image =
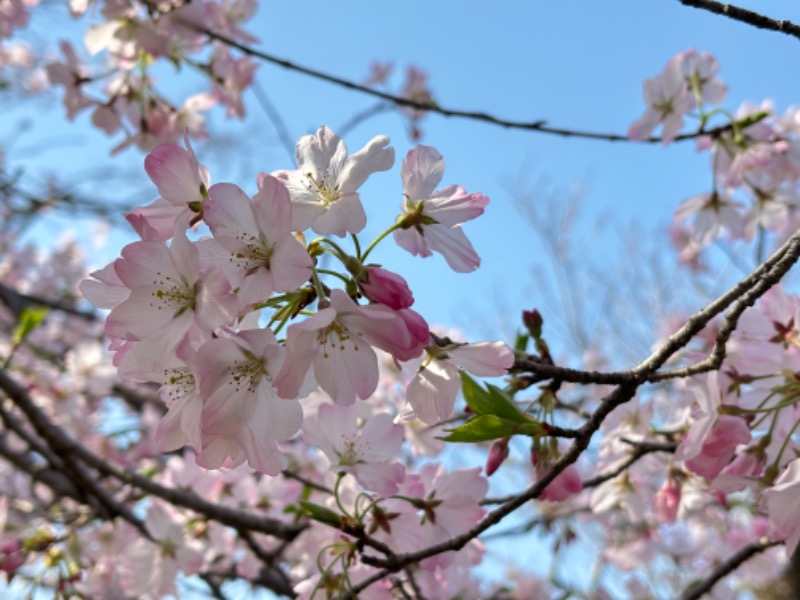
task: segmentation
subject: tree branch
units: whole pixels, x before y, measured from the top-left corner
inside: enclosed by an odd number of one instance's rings
[[[191,492],[165,487],[150,479],[134,472],[106,461],[84,447],[59,427],[51,422],[43,412],[37,407],[24,388],[17,383],[5,370],[0,369],[0,387],[23,412],[39,435],[48,441],[49,446],[61,454],[73,454],[84,463],[105,475],[134,486],[177,506],[184,507],[231,527],[245,529],[274,536],[281,539],[293,539],[305,527],[290,525],[281,521],[209,502]]]
[[[549,484],[569,465],[575,462],[588,446],[591,438],[608,415],[617,407],[631,400],[635,395],[638,388],[676,352],[683,347],[716,316],[733,305],[726,318],[729,327],[734,329],[741,314],[783,276],[795,263],[800,255],[800,231],[798,231],[777,251],[768,259],[724,294],[688,319],[685,325],[663,342],[651,355],[632,370],[633,374],[630,381],[622,383],[602,399],[599,406],[583,426],[576,430],[577,434],[573,443],[542,477],[521,494],[490,512],[479,524],[465,532],[450,539],[422,550],[383,558],[362,556],[362,562],[383,569],[383,575],[398,571],[407,565],[443,552],[459,550],[472,540],[527,502],[538,497]],[[370,584],[371,577],[355,587],[357,593]]]
[[[316,69],[309,68],[250,47],[225,36],[189,23],[184,23],[187,27],[191,27],[212,39],[238,50],[248,56],[348,89],[398,105],[438,114],[447,117],[463,118],[502,127],[508,129],[523,130],[559,136],[615,142],[634,142],[655,144],[664,141],[659,137],[652,137],[642,140],[630,140],[627,135],[576,130],[549,126],[546,120],[522,121],[500,118],[483,112],[454,109],[441,106],[435,103],[424,103],[378,90]],[[692,140],[702,136],[717,137],[724,133],[733,130],[731,124],[698,132],[682,134],[675,137],[674,141]]]
[[[786,20],[776,20],[761,14],[729,4],[725,4],[711,0],[679,0],[680,3],[686,6],[692,7],[723,15],[731,19],[739,21],[760,29],[775,31],[800,39],[800,26]]]
[[[742,548],[712,570],[706,578],[699,582],[689,587],[680,600],[697,600],[702,597],[705,593],[710,592],[716,583],[721,579],[732,572],[751,557],[777,545],[783,544],[783,541],[758,541],[750,544]]]

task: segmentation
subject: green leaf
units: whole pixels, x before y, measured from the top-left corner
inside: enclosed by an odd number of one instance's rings
[[[34,306],[36,307],[28,307],[23,310],[20,316],[20,320],[12,336],[12,346],[17,347],[39,326],[44,319],[48,311],[47,307]]]
[[[503,390],[491,384],[487,384],[489,402],[493,409],[492,413],[519,423],[525,423],[529,418],[518,408],[511,397]]]
[[[482,388],[479,384],[463,371],[461,373],[463,395],[467,404],[475,415],[494,415],[520,423],[526,422],[528,418],[519,409],[508,394],[499,388],[487,383],[487,389]]]
[[[492,415],[486,414],[475,417],[458,427],[447,431],[449,435],[440,439],[451,442],[478,442],[487,441],[510,436],[517,432],[520,424]]]
[[[529,334],[517,333],[514,345],[514,349],[519,352],[525,352],[529,342],[530,338]]]
[[[494,414],[489,398],[488,392],[484,389],[464,371],[461,371],[462,389],[462,393],[467,404],[474,414],[478,415],[489,414]]]
[[[299,503],[302,507],[309,515],[314,520],[338,528],[342,523],[341,516],[335,512],[327,508],[308,501],[300,500]]]

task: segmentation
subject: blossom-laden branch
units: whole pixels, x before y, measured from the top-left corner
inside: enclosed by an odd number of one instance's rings
[[[447,117],[462,118],[510,129],[529,131],[565,137],[615,142],[627,142],[662,143],[664,138],[652,136],[644,139],[631,140],[628,135],[621,134],[585,131],[551,126],[543,119],[528,121],[512,120],[494,116],[484,112],[455,109],[442,106],[433,102],[421,102],[414,99],[393,94],[358,83],[326,72],[301,65],[254,48],[208,29],[197,29],[210,38],[237,50],[248,56],[262,60],[294,72],[299,73],[403,107],[434,113]],[[732,130],[732,124],[695,132],[678,135],[671,139],[675,141],[692,140],[702,136],[716,137]]]
[[[602,385],[639,384],[686,377],[719,369],[726,356],[726,344],[735,330],[739,319],[744,311],[754,304],[755,300],[778,282],[800,257],[800,231],[798,231],[751,273],[714,301],[688,319],[682,327],[668,338],[660,348],[634,368],[615,372],[584,371],[546,364],[535,357],[517,358],[510,372],[532,373],[539,380],[552,379],[565,382]],[[710,355],[697,363],[667,371],[658,371],[661,365],[679,350],[684,347],[718,315],[733,305],[730,312],[726,315],[715,337],[715,341]]]
[[[800,39],[800,26],[787,20],[777,20],[755,12],[729,4],[722,3],[712,0],[679,0],[683,5],[704,10],[730,18],[750,25],[760,29],[775,31]]]
[[[491,512],[479,524],[462,534],[423,550],[384,559],[365,556],[361,559],[367,564],[383,568],[386,573],[396,572],[408,565],[440,553],[459,549],[527,502],[540,496],[547,486],[585,451],[592,437],[599,429],[604,420],[614,409],[631,400],[647,375],[653,373],[683,347],[715,317],[734,304],[727,318],[735,325],[742,313],[784,276],[800,257],[800,232],[797,232],[771,257],[727,292],[688,319],[685,325],[667,339],[644,361],[633,371],[638,374],[629,382],[623,383],[603,398],[600,404],[591,417],[577,430],[578,434],[570,448],[528,489]],[[357,586],[356,591],[364,588]]]
[[[254,532],[268,534],[280,539],[294,539],[303,527],[291,526],[276,520],[206,501],[191,492],[163,486],[148,478],[122,467],[112,464],[89,450],[51,421],[35,404],[27,393],[10,375],[6,370],[0,368],[0,388],[26,416],[40,437],[45,440],[53,451],[62,455],[74,455],[77,459],[106,476],[112,477],[123,483],[132,485],[147,493],[160,498],[174,505],[186,508],[231,527],[246,529]]]
[[[746,561],[754,556],[771,548],[783,544],[778,541],[761,540],[747,545],[742,548],[712,570],[707,577],[691,586],[681,597],[681,600],[698,600],[707,593],[711,591],[717,582],[734,571]]]

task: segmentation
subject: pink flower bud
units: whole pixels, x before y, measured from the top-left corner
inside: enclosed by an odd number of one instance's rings
[[[405,280],[399,275],[377,266],[367,266],[359,283],[362,292],[371,300],[378,302],[396,310],[408,308],[414,303],[414,297]]]
[[[6,572],[8,579],[10,582],[16,572],[25,562],[25,556],[22,550],[21,543],[17,540],[12,540],[5,543],[0,549],[0,572]]]
[[[539,497],[540,500],[557,502],[562,501],[582,490],[582,481],[575,465],[569,465],[547,486]]]
[[[670,524],[675,522],[680,503],[682,491],[681,485],[674,477],[670,476],[666,480],[656,495],[654,503],[654,508],[655,514],[660,522]]]
[[[487,476],[491,476],[496,471],[509,455],[508,438],[502,438],[497,440],[493,444],[486,462],[485,471]]]

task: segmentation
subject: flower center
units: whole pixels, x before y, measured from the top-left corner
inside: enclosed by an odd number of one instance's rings
[[[344,351],[348,342],[353,345],[353,351],[358,351],[359,347],[357,341],[353,341],[353,337],[348,327],[338,321],[334,321],[326,327],[319,330],[317,334],[317,340],[323,350],[323,358],[329,358],[330,352],[335,350]],[[363,335],[359,332],[355,332],[357,337]]]
[[[240,234],[235,237],[245,246],[241,250],[231,255],[230,262],[235,263],[238,268],[245,271],[246,275],[250,275],[262,267],[269,270],[270,266],[270,261],[273,251],[265,239],[248,234]]]
[[[308,190],[316,195],[322,205],[328,207],[338,201],[342,196],[339,186],[328,169],[319,177],[315,177],[313,173],[306,173],[306,186]]]
[[[177,317],[187,310],[193,310],[195,307],[195,302],[197,290],[196,285],[190,285],[184,280],[179,281],[158,271],[155,275],[159,278],[152,282],[158,289],[151,294],[154,299],[150,302],[150,306],[158,310],[171,309],[175,311],[175,316]]]
[[[246,352],[246,359],[234,361],[229,370],[230,376],[228,384],[234,387],[234,391],[238,392],[243,389],[250,393],[255,393],[262,378],[265,377],[269,380],[270,376],[262,359]]]

